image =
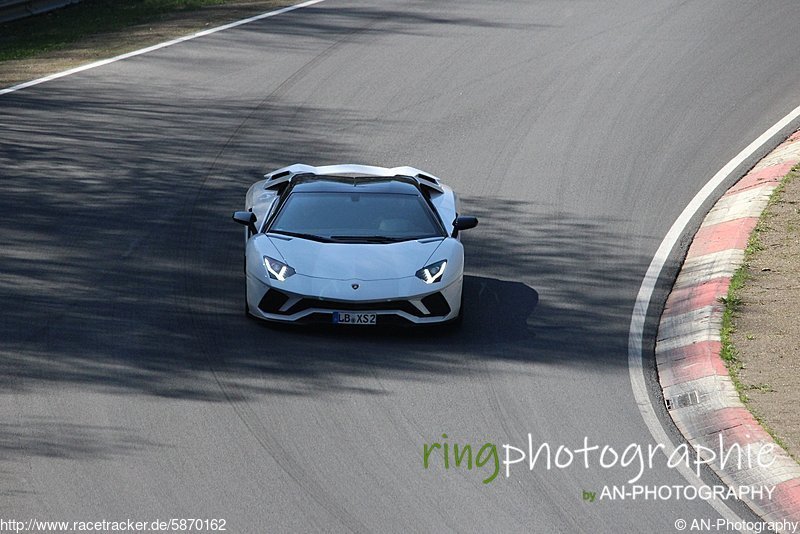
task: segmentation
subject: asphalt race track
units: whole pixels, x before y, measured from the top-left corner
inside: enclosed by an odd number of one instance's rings
[[[719,168],[800,102],[798,1],[620,1],[588,2],[328,0],[309,7],[0,97],[0,518],[63,520],[225,518],[229,532],[332,531],[674,532],[674,520],[721,517],[706,501],[669,500],[584,502],[582,492],[625,483],[636,470],[581,465],[549,470],[519,465],[485,485],[491,467],[443,469],[440,457],[423,469],[423,445],[439,442],[525,446],[528,438],[576,449],[588,442],[623,449],[630,443],[653,444],[630,389],[627,346],[631,310],[644,273],[663,236],[692,197]],[[466,324],[456,333],[274,329],[244,318],[241,231],[229,218],[259,174],[293,162],[414,165],[440,176],[461,194],[465,213],[477,215],[482,224],[467,234]],[[681,474],[660,464],[645,472],[639,484],[686,485]],[[754,518],[741,505],[729,504],[743,519]],[[654,327],[644,343],[652,348]]]

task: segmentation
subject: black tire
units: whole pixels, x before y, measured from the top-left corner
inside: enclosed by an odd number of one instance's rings
[[[458,316],[454,319],[453,323],[455,327],[459,327],[463,324],[464,314],[464,299],[463,286],[462,291],[460,297],[460,304]]]
[[[461,329],[463,323],[464,311],[464,302],[463,289],[460,299],[460,306],[458,315],[456,317],[441,325],[443,331],[448,332],[455,332]]]
[[[247,289],[245,288],[244,309],[245,316],[252,319],[253,315],[250,313],[249,308],[247,294]]]
[[[244,312],[246,317],[250,319],[256,319],[256,317],[251,314],[249,310],[248,299],[247,282],[246,275],[247,271],[246,266],[246,256],[244,263],[243,261],[244,267],[245,279]]]

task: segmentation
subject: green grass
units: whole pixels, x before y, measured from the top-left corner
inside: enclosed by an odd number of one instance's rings
[[[48,13],[6,23],[0,24],[0,61],[29,58],[41,53],[62,49],[84,37],[94,34],[118,31],[139,24],[156,21],[173,12],[185,10],[194,10],[205,6],[225,4],[227,0],[84,0],[83,2]]]
[[[767,208],[762,213],[756,226],[748,241],[743,264],[736,271],[733,276],[726,296],[720,299],[725,304],[723,315],[721,333],[721,356],[728,368],[731,379],[737,390],[740,399],[748,408],[753,416],[778,445],[786,450],[786,445],[765,422],[761,416],[748,405],[749,397],[747,391],[757,390],[763,392],[773,391],[769,384],[744,384],[739,377],[743,366],[736,349],[732,342],[731,336],[735,331],[735,322],[736,314],[741,306],[740,292],[750,277],[749,270],[750,262],[764,247],[760,237],[769,227],[769,220],[771,216],[770,208],[781,200],[782,194],[787,184],[800,176],[800,165],[797,165],[784,177],[779,185],[771,194]],[[794,459],[800,463],[799,458]]]

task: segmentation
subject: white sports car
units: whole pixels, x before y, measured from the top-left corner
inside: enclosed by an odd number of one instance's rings
[[[297,164],[271,172],[249,188],[244,210],[233,213],[233,220],[246,226],[245,235],[246,313],[260,319],[287,323],[308,322],[363,325],[444,323],[457,321],[461,318],[464,253],[458,232],[477,226],[477,218],[458,214],[457,198],[451,189],[432,176],[412,167],[388,168],[358,165],[337,165],[317,167]]]

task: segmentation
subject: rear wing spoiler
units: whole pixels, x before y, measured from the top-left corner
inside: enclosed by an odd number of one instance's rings
[[[399,176],[409,177],[417,181],[420,185],[439,193],[445,193],[439,179],[416,168],[406,166],[402,167],[389,168],[361,165],[335,165],[315,167],[303,164],[295,164],[264,175],[266,182],[263,188],[268,189],[276,188],[291,181],[293,177],[300,175],[351,175],[355,177],[385,177],[389,178]]]

